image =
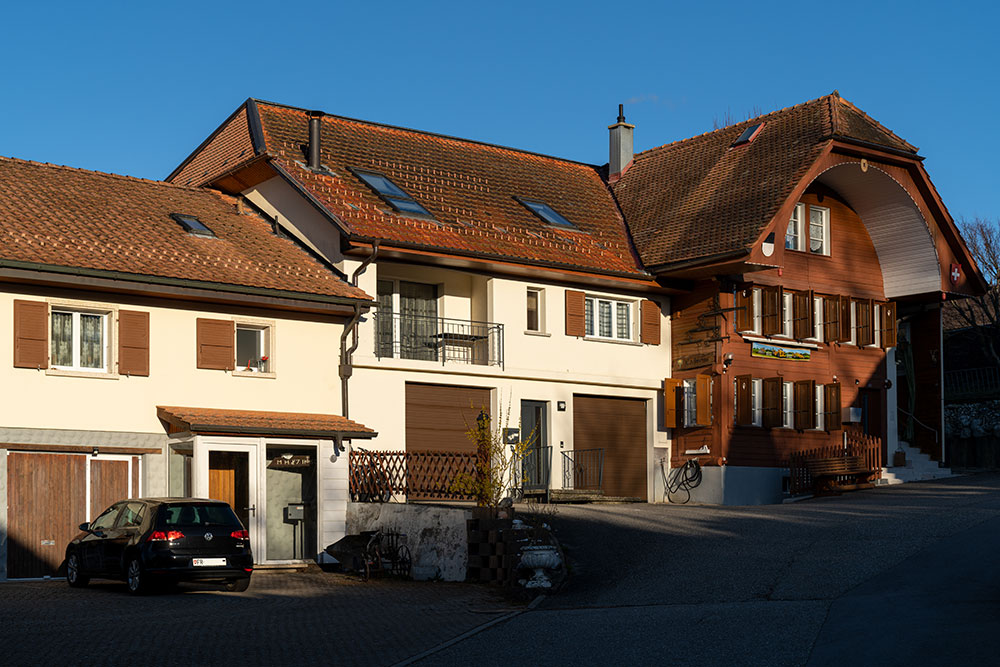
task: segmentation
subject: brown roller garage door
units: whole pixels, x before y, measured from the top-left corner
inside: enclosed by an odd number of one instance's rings
[[[466,435],[469,426],[474,426],[481,409],[490,410],[490,389],[410,383],[406,383],[405,434],[407,451],[475,451],[476,446]]]
[[[646,401],[641,399],[614,398],[574,395],[574,450],[604,448],[603,490],[606,496],[647,498],[647,458]]]

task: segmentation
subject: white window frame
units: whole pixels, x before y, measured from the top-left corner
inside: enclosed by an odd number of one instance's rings
[[[630,343],[635,342],[636,338],[635,334],[637,305],[635,301],[595,295],[585,295],[585,338],[596,340]],[[611,310],[611,336],[603,336],[598,333],[600,324],[600,308],[602,303],[608,303]],[[628,309],[628,338],[618,337],[618,305],[625,305]],[[586,314],[589,308],[591,315],[588,322]]]
[[[231,373],[236,376],[270,378],[276,377],[275,351],[276,347],[276,326],[274,321],[268,320],[241,318],[234,318],[235,325],[233,347],[234,345],[235,368]],[[267,358],[267,370],[263,371],[255,368],[247,369],[245,361],[238,357],[238,333],[241,328],[261,331],[260,342],[260,352],[266,353]],[[266,354],[261,354],[260,358]]]
[[[873,306],[872,324],[873,330],[873,334],[872,336],[873,344],[867,347],[877,348],[881,348],[881,311],[879,303],[875,303]]]
[[[815,411],[815,430],[823,431],[825,426],[824,421],[824,395],[824,385],[816,384],[814,388],[815,397],[814,401]]]
[[[851,345],[857,345],[857,304],[853,299],[849,299],[849,309],[850,339],[846,342]]]
[[[813,312],[814,326],[813,335],[805,339],[819,342],[823,342],[823,325],[824,321],[823,312],[823,298],[818,296],[813,296]]]
[[[698,426],[697,421],[697,379],[685,379],[683,382],[683,421],[684,427],[693,427]]]
[[[525,328],[524,333],[532,335],[546,335],[547,330],[546,326],[545,309],[545,292],[544,288],[536,287],[527,287],[525,294],[526,299],[525,304]],[[531,329],[528,325],[528,295],[534,292],[537,296],[537,319],[538,329]]]
[[[797,203],[794,208],[793,212],[786,229],[785,248],[798,251],[803,251],[803,223],[805,216],[805,205],[802,203]],[[794,234],[790,233],[794,228]]]
[[[48,347],[47,351],[49,362],[47,372],[54,374],[89,376],[117,377],[116,371],[117,367],[116,349],[114,337],[117,330],[117,307],[94,303],[59,301],[49,301],[48,305],[49,319],[47,326]],[[93,368],[80,366],[80,314],[100,316],[102,320],[103,365],[99,368]],[[73,365],[60,365],[53,363],[52,347],[54,342],[52,334],[52,315],[59,312],[73,314],[73,339],[71,345],[73,356]]]
[[[763,394],[761,378],[753,378],[751,381],[751,420],[753,426],[762,426],[762,398]]]
[[[808,235],[809,241],[808,246],[808,250],[811,254],[829,256],[830,254],[830,208],[811,205],[809,206]],[[823,229],[822,236],[822,246],[821,250],[813,250],[812,245],[813,238],[812,231],[812,217],[814,211],[819,212],[822,218],[821,224]]]
[[[782,296],[783,301],[782,316],[782,336],[790,339],[793,338],[793,301],[794,297],[792,293],[783,291]]]
[[[794,386],[792,382],[782,381],[782,424],[783,428],[794,428]]]

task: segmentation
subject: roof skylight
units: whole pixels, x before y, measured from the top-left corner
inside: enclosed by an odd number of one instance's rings
[[[172,213],[171,217],[176,221],[189,233],[193,235],[208,237],[215,237],[215,233],[196,217],[191,215]]]
[[[765,123],[757,123],[746,128],[731,146],[731,147],[735,147],[750,143],[754,140],[761,130],[764,124]]]
[[[535,200],[531,200],[517,197],[517,200],[543,220],[551,225],[572,229],[576,229],[576,226],[549,206],[543,202]]]
[[[399,212],[407,214],[432,217],[431,213],[384,175],[378,173],[353,170],[355,174],[367,185],[377,192],[383,199]]]

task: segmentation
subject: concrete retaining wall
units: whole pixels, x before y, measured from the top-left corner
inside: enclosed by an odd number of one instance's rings
[[[418,580],[465,581],[468,562],[468,550],[466,520],[473,518],[471,509],[433,505],[385,503],[352,503],[347,504],[347,534],[358,534],[363,531],[379,529],[403,533],[412,556],[412,578]]]

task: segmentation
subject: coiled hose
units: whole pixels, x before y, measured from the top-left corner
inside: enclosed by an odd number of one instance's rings
[[[665,490],[665,499],[672,503],[685,504],[691,499],[691,489],[698,487],[702,480],[702,474],[701,467],[697,459],[689,459],[680,467],[675,469],[668,475],[664,466],[664,459],[661,459],[660,464]],[[684,495],[682,500],[676,499],[682,491]]]

